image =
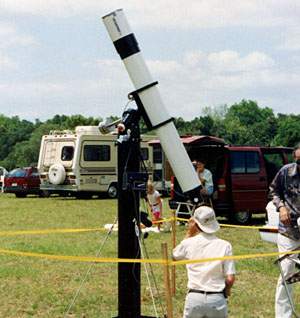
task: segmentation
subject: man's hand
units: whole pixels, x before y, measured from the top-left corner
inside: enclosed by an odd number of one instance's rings
[[[235,275],[233,274],[229,275],[227,275],[225,279],[225,286],[224,295],[226,298],[230,296],[231,294],[231,289],[234,283],[235,279]]]
[[[287,208],[285,207],[280,207],[279,212],[279,217],[281,222],[285,225],[289,225],[291,222],[290,218],[290,214]]]
[[[205,185],[206,180],[205,179],[200,177],[201,178],[199,178],[203,186],[204,185]]]
[[[227,286],[226,285],[224,292],[225,299],[226,298],[228,298],[231,294],[231,287]]]

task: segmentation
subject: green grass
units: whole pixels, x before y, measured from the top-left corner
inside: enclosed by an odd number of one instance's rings
[[[56,261],[26,257],[19,257],[0,254],[0,286],[1,290],[0,307],[0,317],[63,317],[70,302],[90,264],[76,262]],[[67,228],[90,228],[102,226],[107,223],[112,223],[116,215],[118,201],[105,199],[97,200],[80,200],[55,197],[44,199],[33,197],[18,199],[11,195],[0,195],[0,231],[29,230]],[[243,260],[237,262],[237,280],[229,300],[230,317],[274,317],[274,296],[278,270],[274,263],[274,258]],[[105,237],[105,232],[31,235],[0,237],[1,243],[0,248],[51,254],[95,256]],[[117,264],[95,264],[77,300],[68,317],[112,317],[117,315]],[[218,236],[231,241],[235,255],[276,251],[276,246],[260,241],[258,230],[222,228]],[[184,266],[177,266],[176,271],[176,295],[173,300],[174,317],[181,317],[186,291],[186,272]],[[161,242],[167,242],[171,251],[171,233],[151,233],[145,242],[150,258],[161,258]],[[142,314],[153,315],[152,301],[142,265]],[[117,257],[117,233],[114,232],[107,241],[101,253],[102,257]],[[163,268],[159,265],[152,265],[161,294],[160,300],[165,309],[163,275]],[[182,239],[185,233],[185,226],[177,226],[177,242]],[[296,286],[296,303],[300,303],[300,288]],[[167,206],[167,200],[164,200],[165,208],[164,216],[170,216]],[[263,219],[256,219],[257,223],[263,223]],[[157,301],[158,310],[160,310],[159,301]]]

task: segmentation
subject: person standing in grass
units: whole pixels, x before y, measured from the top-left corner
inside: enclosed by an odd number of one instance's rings
[[[153,183],[149,181],[147,184],[147,197],[146,195],[147,202],[150,208],[153,218],[153,220],[157,222],[161,220],[162,216],[162,202],[160,194],[154,187]],[[157,223],[157,228],[159,232],[161,227],[160,223]]]
[[[279,252],[291,251],[295,249],[300,249],[300,231],[298,222],[300,219],[300,142],[294,149],[293,154],[295,162],[284,166],[281,168],[270,185],[270,194],[277,211],[279,214],[279,232],[277,242]],[[282,278],[280,274],[277,285],[275,300],[275,318],[292,318],[292,308],[285,288],[282,282]],[[281,261],[281,265],[285,278],[294,272],[295,262],[288,258]],[[291,293],[292,289],[290,283],[288,287]],[[292,255],[292,257],[297,258],[297,255]]]
[[[184,313],[183,318],[223,318],[228,317],[227,303],[226,299],[229,295],[235,279],[235,266],[232,260],[218,261],[190,264],[186,264],[188,279],[188,292],[185,301]],[[232,245],[227,241],[218,238],[214,235],[220,228],[213,209],[207,206],[201,206],[195,210],[193,217],[189,220],[188,229],[186,237],[173,251],[173,260],[184,260],[201,259],[215,257],[232,256]]]

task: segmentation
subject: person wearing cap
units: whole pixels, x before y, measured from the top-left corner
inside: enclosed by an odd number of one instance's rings
[[[230,295],[230,291],[235,279],[235,268],[233,260],[218,260],[209,262],[189,264],[186,265],[188,278],[188,292],[186,297],[183,318],[224,318],[228,316],[227,303],[226,298]],[[186,237],[179,245],[173,249],[173,260],[188,260],[230,256],[232,255],[232,247],[229,242],[218,238],[215,234],[220,228],[213,209],[207,206],[201,206],[195,210],[194,214],[189,221],[188,229]]]

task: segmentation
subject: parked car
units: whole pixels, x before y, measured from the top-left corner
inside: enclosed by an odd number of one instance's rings
[[[212,203],[217,215],[224,215],[236,223],[245,224],[250,222],[252,214],[259,213],[265,213],[265,208],[268,202],[268,187],[279,169],[285,164],[292,161],[292,148],[282,147],[237,146],[226,145],[223,139],[209,136],[191,136],[193,137],[182,138],[183,142],[192,161],[201,159],[207,161],[206,168],[213,173],[214,191],[212,198]],[[183,194],[174,176],[172,180],[170,207],[177,208],[176,202],[186,201],[187,199]]]
[[[26,167],[22,168],[18,168],[14,169],[7,174],[5,178],[4,185],[4,193],[14,193],[17,198],[23,198],[30,194],[34,194],[42,196],[47,196],[48,194],[40,189],[40,179],[39,174],[37,168],[33,167]]]

